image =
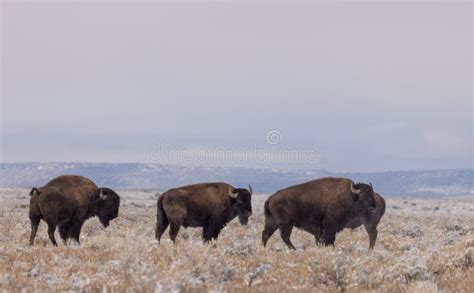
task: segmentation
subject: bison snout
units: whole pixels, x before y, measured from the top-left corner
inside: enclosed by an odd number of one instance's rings
[[[239,220],[240,224],[244,226],[248,224],[248,218],[239,218]]]
[[[252,213],[250,212],[244,212],[246,213],[239,214],[238,219],[239,217],[239,221],[241,225],[246,225],[248,224],[248,220]]]
[[[105,229],[106,228],[110,225],[108,224],[110,224],[108,220],[104,220],[100,219],[100,221]]]

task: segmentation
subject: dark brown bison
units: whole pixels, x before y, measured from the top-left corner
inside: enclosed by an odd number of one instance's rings
[[[74,238],[79,244],[79,237],[82,226],[85,220],[94,216],[98,216],[102,224],[107,227],[110,221],[117,217],[120,203],[120,197],[112,190],[108,188],[99,188],[90,180],[82,176],[68,175],[63,175],[52,180],[44,186],[39,188],[33,188],[30,193],[30,203],[29,216],[31,223],[30,245],[33,245],[40,220],[43,219],[48,225],[48,230],[49,238],[56,247],[57,245],[54,235],[57,225],[61,237],[65,244],[68,238]]]
[[[313,234],[318,241],[321,235],[324,245],[334,245],[336,233],[342,230],[349,222],[374,209],[376,205],[372,186],[361,183],[355,184],[351,180],[343,178],[322,178],[298,185],[292,186],[277,192],[268,198],[264,205],[265,225],[262,235],[262,241],[264,246],[275,231],[279,229],[283,240],[289,248],[295,249],[290,240],[290,236],[294,226]]]
[[[249,185],[249,190],[241,188],[235,188],[228,184],[224,183],[201,183],[168,190],[159,197],[157,204],[157,222],[155,234],[155,238],[159,241],[166,228],[170,225],[170,238],[174,242],[181,226],[188,227],[203,227],[202,237],[205,242],[217,238],[221,230],[226,224],[237,216],[242,225],[246,225],[252,213],[251,201],[252,189]]]

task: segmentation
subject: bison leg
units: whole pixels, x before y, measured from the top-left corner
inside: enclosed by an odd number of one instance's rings
[[[70,237],[74,238],[78,245],[79,243],[80,245],[80,233],[82,228],[83,222],[81,221],[76,221],[71,224],[71,225],[69,233],[69,237]]]
[[[36,237],[38,227],[40,222],[40,218],[39,217],[35,218],[30,218],[31,226],[31,231],[29,244],[31,247],[34,243],[35,235]]]
[[[217,240],[218,236],[220,232],[221,231],[212,231],[212,230],[208,228],[209,229],[205,230],[203,228],[203,240],[204,242],[208,242],[212,240]]]
[[[210,241],[212,238],[213,233],[210,222],[208,223],[203,226],[202,235],[203,241],[206,242]]]
[[[215,240],[217,239],[219,234],[222,229],[222,225],[218,224],[217,224],[211,220],[208,224],[203,227],[203,238],[204,242],[208,242],[211,240]]]
[[[165,210],[166,214],[170,227],[169,233],[171,240],[175,243],[177,235],[181,226],[182,226],[186,217],[186,208],[179,205],[173,205],[173,206],[166,208],[167,206],[164,207],[164,212]]]
[[[369,236],[369,241],[370,241],[369,245],[369,249],[373,249],[374,246],[377,238],[378,232],[377,228],[375,227],[365,225],[366,230]]]
[[[56,229],[56,225],[52,223],[48,223],[48,234],[50,239],[54,246],[58,246],[57,242],[56,242],[54,234]]]
[[[288,247],[289,248],[294,250],[296,249],[292,243],[291,244],[290,238],[293,227],[292,225],[283,225],[279,227],[281,236],[284,242]]]
[[[318,227],[314,232],[313,234],[315,238],[316,244],[319,245],[324,245],[323,232],[323,231],[322,227]]]
[[[323,230],[323,238],[322,236],[325,245],[327,246],[330,245],[334,245],[336,233],[336,231],[330,227],[325,227]]]
[[[324,241],[320,232],[318,233],[314,233],[315,241],[317,245],[321,245],[324,244]]]
[[[165,217],[164,217],[162,222],[157,222],[156,227],[155,234],[155,238],[159,243],[161,238],[161,237],[163,233],[164,233],[167,228],[169,224],[168,219]]]
[[[60,226],[59,227],[59,232],[60,236],[63,241],[63,245],[64,244],[66,245],[69,234],[70,227],[70,223],[69,222],[64,224]]]
[[[209,224],[205,224],[204,226],[203,224],[202,234],[202,238],[204,242],[208,241],[209,238],[210,240],[209,229]]]
[[[262,234],[262,243],[265,248],[268,241],[268,240],[278,228],[278,227],[272,218],[267,217],[265,222],[265,226],[263,231]]]
[[[174,244],[176,242],[176,238],[181,226],[181,223],[171,222],[170,223],[170,229],[169,233],[170,237]]]
[[[221,228],[216,228],[216,230],[215,228],[211,234],[211,240],[217,240],[221,230]]]

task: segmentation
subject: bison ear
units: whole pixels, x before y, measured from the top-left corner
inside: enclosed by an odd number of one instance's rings
[[[29,194],[30,196],[39,195],[41,192],[35,187],[33,188],[32,189]]]

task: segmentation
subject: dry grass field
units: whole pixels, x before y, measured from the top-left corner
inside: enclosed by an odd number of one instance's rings
[[[108,229],[103,229],[97,219],[88,220],[83,229],[80,246],[73,245],[53,247],[47,236],[45,223],[41,222],[34,248],[27,245],[30,231],[28,215],[29,191],[18,189],[0,189],[0,288],[2,292],[67,290],[80,291],[187,291],[191,290],[222,291],[284,291],[288,290],[303,291],[362,291],[461,292],[474,292],[474,197],[444,199],[387,198],[387,211],[379,226],[379,237],[373,252],[368,251],[368,236],[362,227],[355,231],[346,230],[338,234],[335,247],[316,247],[313,236],[295,229],[291,238],[298,250],[292,252],[286,248],[277,232],[270,240],[267,249],[261,248],[260,237],[263,226],[262,206],[266,196],[255,196],[253,204],[254,212],[248,226],[240,226],[235,219],[223,230],[218,241],[211,244],[202,244],[199,229],[181,229],[177,246],[172,245],[166,232],[160,246],[154,239],[155,211],[156,198],[153,193],[124,191],[119,193],[123,198],[119,218],[113,221]]]

